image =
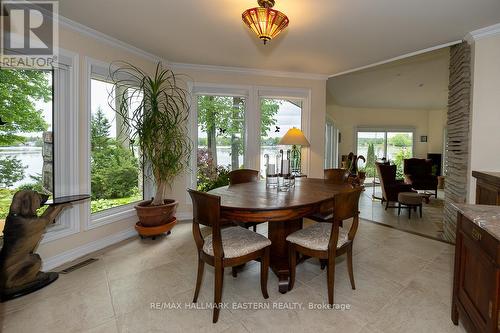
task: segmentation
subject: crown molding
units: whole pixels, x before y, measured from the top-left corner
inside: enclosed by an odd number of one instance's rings
[[[325,81],[328,79],[328,75],[309,73],[296,72],[278,71],[261,69],[240,67],[219,66],[213,65],[201,65],[197,64],[181,63],[171,62],[167,64],[173,69],[180,70],[195,70],[210,71],[222,73],[228,73],[248,75],[289,78],[309,80],[320,80]]]
[[[374,67],[381,65],[408,58],[422,54],[430,52],[462,43],[464,40],[457,40],[448,43],[442,44],[428,48],[409,53],[399,56],[385,60],[360,67],[337,73],[329,76],[329,78],[332,78],[343,75]]]
[[[468,33],[464,38],[465,40],[471,44],[478,40],[500,34],[500,23],[493,25],[479,29],[473,31]]]
[[[59,20],[59,24],[64,27],[80,33],[87,36],[95,38],[100,41],[113,46],[127,51],[141,57],[151,61],[156,62],[168,63],[168,61],[161,57],[143,50],[139,48],[103,33],[96,30],[80,23],[76,22],[61,15],[58,15]]]

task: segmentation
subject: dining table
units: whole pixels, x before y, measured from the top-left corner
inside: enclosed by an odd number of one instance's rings
[[[270,267],[278,278],[278,286],[281,293],[287,293],[290,273],[286,237],[290,234],[302,228],[303,224],[303,218],[316,214],[326,214],[333,209],[333,195],[352,187],[348,184],[342,185],[334,184],[325,179],[305,178],[296,178],[295,186],[286,191],[267,187],[265,181],[252,182],[220,187],[207,192],[221,197],[221,218],[236,222],[268,222],[268,237],[271,241],[270,258]]]

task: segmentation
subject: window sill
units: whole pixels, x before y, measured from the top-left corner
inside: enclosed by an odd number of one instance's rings
[[[134,202],[126,205],[112,208],[99,212],[90,215],[90,220],[87,226],[87,231],[95,228],[101,227],[105,225],[133,218],[137,219],[137,215],[134,207],[138,202]]]

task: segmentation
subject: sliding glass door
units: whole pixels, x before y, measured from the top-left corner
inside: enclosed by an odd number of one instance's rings
[[[413,130],[369,129],[358,129],[356,135],[356,151],[357,155],[363,155],[367,161],[365,166],[367,174],[368,183],[376,174],[375,161],[385,159],[397,165],[397,175],[400,179],[403,175],[403,160],[409,158],[413,157],[414,134]]]

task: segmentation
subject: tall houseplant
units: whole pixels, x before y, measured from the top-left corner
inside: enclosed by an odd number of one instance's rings
[[[156,226],[166,224],[173,219],[178,201],[166,199],[166,194],[175,177],[188,168],[191,149],[191,142],[187,133],[187,122],[190,106],[188,100],[188,92],[180,86],[178,76],[158,62],[154,74],[150,75],[141,69],[129,63],[120,61],[112,64],[110,68],[110,76],[113,83],[113,89],[112,96],[117,99],[111,105],[123,123],[122,129],[133,144],[136,144],[143,157],[144,174],[153,176],[156,187],[156,192],[154,198],[140,203],[136,208],[142,226]]]

